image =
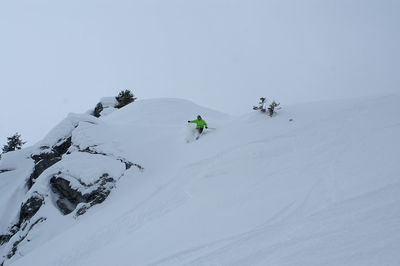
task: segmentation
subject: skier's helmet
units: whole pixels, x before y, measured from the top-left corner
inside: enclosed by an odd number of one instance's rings
[[[199,120],[201,120],[202,119],[200,115],[198,115],[197,118]]]

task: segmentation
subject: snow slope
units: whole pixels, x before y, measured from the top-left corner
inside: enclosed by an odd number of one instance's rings
[[[16,256],[6,261],[5,265],[264,265],[400,265],[400,166],[398,162],[400,157],[400,109],[398,96],[387,96],[378,98],[314,103],[284,107],[274,118],[255,112],[239,117],[232,117],[179,99],[161,99],[138,101],[91,123],[82,123],[72,131],[72,141],[81,148],[94,147],[97,151],[138,163],[145,168],[143,172],[131,168],[125,172],[108,198],[102,204],[94,206],[84,215],[74,218],[52,212],[48,214],[58,217],[36,229],[30,243],[20,247]],[[211,127],[216,127],[197,141],[186,143],[191,131],[185,121],[193,118],[200,113]],[[10,180],[11,172],[0,174],[0,187],[21,194],[21,180]],[[1,225],[9,223],[9,213],[3,214],[3,208],[14,195],[7,194],[1,198]],[[78,174],[85,173],[85,158],[81,158],[81,163],[68,166]],[[123,169],[106,160],[98,169],[110,167],[120,174]],[[65,157],[53,167],[60,167],[74,162]],[[10,155],[20,157],[30,153],[27,149]]]

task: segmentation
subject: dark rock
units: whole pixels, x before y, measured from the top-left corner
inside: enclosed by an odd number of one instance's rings
[[[144,170],[144,169],[141,165],[133,163],[123,158],[116,159],[125,164],[125,169],[127,170],[131,168],[133,166],[137,167],[140,170]],[[108,156],[110,155],[105,153],[94,151],[96,150],[92,150],[91,147],[88,147],[82,150],[79,150],[79,152],[85,152],[87,153],[101,155]]]
[[[7,258],[9,259],[13,256],[14,256],[18,248],[18,245],[24,240],[26,236],[22,236],[24,237],[20,237],[20,239],[19,239],[13,243],[13,245],[11,251],[7,254]]]
[[[25,239],[26,235],[21,237],[16,241],[14,242],[11,250],[7,255],[8,260],[9,259],[13,256],[14,256],[18,248],[18,245]]]
[[[59,176],[55,176],[50,179],[50,183],[52,191],[57,194],[59,198],[56,203],[60,211],[65,215],[71,213],[76,207],[78,203],[85,201],[82,195],[78,190],[72,189],[70,185],[70,181],[67,180]]]
[[[133,166],[137,167],[140,170],[144,170],[144,169],[141,165],[134,163],[131,162],[125,159],[121,158],[122,159],[117,159],[120,161],[125,164],[125,166],[126,170],[130,169]]]
[[[91,149],[91,147],[88,147],[82,150],[79,150],[79,152],[84,152],[92,154],[102,155],[107,156],[107,155],[106,153],[98,152],[94,150]]]
[[[31,157],[34,160],[35,164],[39,163],[41,161],[45,160],[49,160],[58,156],[52,151],[48,151],[38,154],[32,154]]]
[[[128,161],[125,161],[123,162],[125,165],[126,170],[130,169],[134,164],[133,163]]]
[[[28,220],[34,216],[43,204],[44,198],[43,196],[36,192],[21,206],[21,207],[19,219],[19,225],[21,225],[27,220]]]
[[[86,211],[91,207],[86,204],[84,205],[77,210],[76,215],[79,216],[85,214],[86,212]]]
[[[93,112],[93,116],[98,117],[102,116],[101,115],[101,113],[103,110],[104,109],[102,103],[98,103],[95,108]]]
[[[36,179],[47,169],[53,165],[61,160],[63,154],[67,152],[69,148],[72,144],[72,136],[64,140],[60,140],[57,145],[53,146],[50,152],[46,152],[38,154],[31,155],[31,157],[35,162],[34,169],[27,182],[28,190],[32,187]]]
[[[0,174],[3,173],[8,172],[14,170],[12,169],[0,169]]]
[[[20,237],[17,241],[14,242],[11,251],[7,254],[7,258],[9,259],[13,256],[14,256],[16,252],[18,249],[18,245],[27,237],[29,233],[33,228],[37,224],[46,220],[46,218],[42,217],[41,217],[30,226],[28,231],[25,235],[21,236]]]
[[[4,244],[5,243],[6,243],[10,240],[13,235],[9,234],[3,234],[5,235],[0,235],[0,246]]]
[[[39,222],[40,223],[46,220],[46,218],[44,217],[42,217],[37,220],[32,224],[31,225],[29,228],[29,231],[31,231],[35,225],[36,226]]]
[[[64,215],[66,215],[72,212],[76,207],[77,206],[73,204],[66,199],[65,198],[61,198],[56,201],[56,204],[58,208],[62,213]]]
[[[78,216],[86,212],[86,210],[94,205],[101,203],[108,197],[115,181],[114,179],[107,174],[103,174],[94,184],[90,184],[88,185],[81,182],[80,183],[83,187],[88,188],[95,188],[89,193],[83,194],[77,189],[72,188],[69,180],[65,179],[60,173],[50,179],[50,183],[52,191],[58,196],[58,200],[56,202],[57,206],[61,212],[65,215],[70,213],[75,210],[78,204],[83,203],[87,203],[76,212]]]
[[[72,137],[70,137],[66,139],[59,144],[53,147],[53,151],[59,156],[63,155],[64,154],[68,151],[69,147],[71,147],[72,143]]]
[[[0,235],[0,246],[4,244],[5,243],[6,243],[18,232],[19,228],[19,226],[17,225],[13,225],[6,234],[2,235]]]
[[[133,163],[123,158],[118,158],[116,159],[125,164],[125,169],[127,170],[131,168],[133,166],[137,167],[140,170],[144,170],[144,169],[141,165]],[[80,149],[77,151],[81,152],[85,152],[87,153],[100,155],[109,156],[109,154],[104,153],[96,151],[92,149],[91,148],[93,147],[88,147],[82,150]]]
[[[86,194],[83,195],[86,203],[90,202],[92,206],[96,204],[102,203],[108,196],[110,193],[112,187],[107,186],[107,184],[114,183],[115,181],[114,179],[109,177],[108,174],[103,174],[103,176],[99,178],[101,179],[99,186],[94,190],[90,193]]]
[[[143,171],[144,169],[145,168],[138,164],[132,164],[140,170]]]
[[[47,169],[53,165],[61,160],[61,157],[59,157],[54,154],[46,154],[46,156],[42,156],[40,157],[45,158],[36,163],[33,171],[28,180],[27,185],[29,189],[32,187],[36,179]]]

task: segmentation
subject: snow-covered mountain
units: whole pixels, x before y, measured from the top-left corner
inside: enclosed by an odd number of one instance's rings
[[[385,96],[380,98],[323,102],[286,106],[273,118],[256,111],[236,118],[180,99],[158,99],[137,101],[118,110],[107,109],[100,119],[88,114],[71,114],[51,131],[41,142],[29,148],[5,154],[0,161],[0,264],[13,265],[296,265],[400,265],[400,116],[400,96]],[[197,141],[193,140],[192,127],[186,123],[200,113],[211,128]]]

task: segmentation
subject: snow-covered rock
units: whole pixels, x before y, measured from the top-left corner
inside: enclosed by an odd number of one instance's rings
[[[100,101],[96,106],[93,111],[89,111],[88,113],[91,114],[91,113],[96,117],[106,116],[116,110],[117,110],[118,102],[115,97],[103,97]]]
[[[142,169],[140,165],[131,162],[116,153],[110,154],[93,151],[87,144],[82,151],[79,145],[74,143],[72,137],[73,133],[81,124],[94,126],[103,124],[100,120],[88,114],[71,114],[59,124],[41,141],[32,147],[19,151],[7,153],[0,162],[1,177],[11,183],[19,183],[15,193],[3,195],[4,201],[2,205],[6,217],[2,218],[0,238],[0,250],[2,254],[2,261],[13,258],[22,245],[29,246],[31,232],[39,223],[56,223],[53,219],[57,209],[61,215],[67,215],[74,211],[74,217],[84,214],[90,207],[103,202],[107,198],[117,182],[132,165]],[[22,178],[17,180],[17,176],[22,174]],[[8,206],[6,202],[14,202]],[[83,145],[82,139],[78,144]]]

